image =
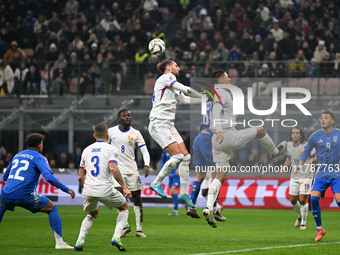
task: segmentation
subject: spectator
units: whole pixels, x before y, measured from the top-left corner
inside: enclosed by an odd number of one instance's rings
[[[24,94],[25,94],[32,95],[30,94],[39,95],[40,93],[40,89],[41,77],[38,70],[37,70],[35,65],[33,64],[31,64],[29,68],[29,70],[23,83],[23,90]]]
[[[151,39],[151,35],[154,30],[156,25],[155,22],[151,17],[149,12],[145,12],[141,20],[141,26],[146,33],[148,33],[148,39]]]
[[[48,55],[48,59],[49,61],[53,61],[56,60],[59,55],[59,53],[55,43],[52,43],[49,47],[49,51],[47,55]]]
[[[186,32],[187,31],[192,31],[193,29],[193,24],[198,23],[199,21],[198,19],[192,10],[190,10],[187,15],[188,16],[185,16],[182,20],[182,24],[184,24]]]
[[[77,13],[78,12],[79,4],[76,0],[68,0],[65,5],[64,13],[67,15],[73,15]]]
[[[145,0],[144,4],[143,5],[144,12],[145,11],[147,12],[153,10],[153,8],[155,4],[158,6],[158,4],[156,0]]]
[[[207,38],[207,34],[204,32],[203,31],[200,35],[200,39],[197,42],[197,47],[199,51],[203,51],[207,48],[206,47],[209,43],[208,39]]]
[[[54,94],[61,96],[63,96],[64,92],[67,87],[67,74],[62,62],[60,62],[57,67],[58,68],[54,69],[53,76],[53,80],[51,89]]]
[[[199,24],[200,24],[199,26],[201,31],[203,31],[207,29],[209,24],[210,22],[211,24],[211,18],[206,14],[208,14],[206,9],[201,9],[199,13]]]
[[[308,61],[312,59],[313,55],[313,51],[310,48],[307,41],[304,41],[302,44],[302,49],[305,57]]]
[[[276,42],[278,42],[283,39],[283,30],[279,27],[279,23],[278,20],[274,20],[273,28],[269,31],[273,34],[274,39],[275,37]]]
[[[331,59],[330,56],[331,55],[327,52],[326,52],[322,61],[320,64],[320,76],[323,77],[331,77],[333,75],[334,63]]]
[[[50,82],[53,78],[53,72],[52,68],[49,72],[49,64],[45,64],[44,68],[43,69],[40,74],[41,79],[40,82],[40,91],[41,95],[46,95],[47,93],[48,83],[50,79]]]
[[[259,11],[261,14],[261,18],[263,22],[266,22],[268,20],[269,16],[269,12],[270,12],[268,8],[269,7],[266,7],[262,1],[260,1],[258,7],[259,8],[255,11]]]
[[[18,44],[16,41],[12,41],[10,45],[11,47],[5,54],[3,61],[9,64],[10,64],[13,69],[15,69],[18,65],[20,61],[22,61],[26,60],[26,55],[22,49],[20,48],[18,48]]]
[[[61,152],[59,159],[57,161],[57,167],[60,168],[68,168],[69,164],[69,158],[67,153],[65,152]]]
[[[310,63],[308,67],[307,68],[306,74],[308,76],[306,77],[313,78],[317,77],[318,71],[318,66],[317,62],[315,58],[312,58]]]
[[[334,76],[339,78],[340,76],[340,53],[338,53],[340,52],[336,53],[334,63],[334,67],[333,72]]]
[[[10,65],[6,64],[4,61],[0,60],[0,96],[3,96],[7,94],[11,94],[13,92],[14,88],[15,77],[12,68],[11,69]]]
[[[28,12],[27,10],[26,17],[23,21],[22,24],[22,28],[26,27],[28,25],[33,31],[34,25],[35,27],[36,20],[33,16],[33,14],[31,10],[29,10]]]
[[[65,58],[64,53],[60,52],[58,56],[58,58],[55,62],[53,66],[54,69],[58,68],[59,63],[62,63],[64,69],[65,68],[67,67],[67,60]]]
[[[216,60],[219,61],[223,61],[223,62],[227,61],[228,57],[228,51],[229,53],[228,49],[226,49],[223,43],[224,42],[219,42],[216,49],[214,51],[215,57],[216,55]]]
[[[318,42],[318,46],[315,49],[313,57],[315,58],[317,62],[321,62],[324,58],[324,57],[327,52],[325,46],[324,46],[325,44],[323,40],[321,40]]]
[[[222,31],[224,26],[225,26],[226,22],[227,24],[226,18],[223,13],[221,9],[217,9],[219,10],[216,10],[216,14],[213,18],[212,20],[215,28],[217,32],[218,31]]]

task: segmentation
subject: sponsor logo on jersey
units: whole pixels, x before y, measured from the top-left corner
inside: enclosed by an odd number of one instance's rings
[[[318,142],[318,143],[322,143],[323,141],[321,138]]]

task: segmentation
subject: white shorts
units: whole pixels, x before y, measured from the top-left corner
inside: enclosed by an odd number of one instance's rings
[[[211,182],[212,176],[211,177],[211,173],[212,172],[208,171],[206,172],[206,176],[201,185],[201,189],[208,189]]]
[[[289,194],[293,196],[298,196],[299,194],[304,195],[309,195],[311,192],[313,178],[305,178],[301,179],[290,179]]]
[[[151,136],[158,144],[163,150],[165,148],[169,145],[175,142],[179,143],[178,144],[183,142],[182,138],[174,126],[174,122],[173,121],[156,119],[151,121],[150,121],[148,129]]]
[[[124,183],[129,190],[132,191],[142,190],[143,187],[140,176],[138,171],[137,170],[134,174],[122,175],[122,176]],[[114,179],[113,183],[114,187],[120,187],[120,184]]]
[[[219,144],[215,141],[216,137],[216,132],[212,138],[212,142],[213,162],[224,162],[229,161],[231,157],[234,150],[237,150],[245,147],[248,143],[256,138],[257,132],[256,127],[252,127],[240,130],[232,129],[222,131],[224,136],[223,143]]]
[[[126,201],[126,199],[119,191],[112,187],[112,191],[110,192],[105,196],[100,197],[96,197],[85,195],[83,195],[83,210],[86,212],[92,212],[96,210],[98,206],[98,202],[100,202],[110,209],[117,208],[121,207]]]

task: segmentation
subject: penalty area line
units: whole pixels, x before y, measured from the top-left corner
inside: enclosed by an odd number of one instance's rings
[[[190,255],[208,255],[225,254],[234,253],[247,252],[265,250],[277,249],[292,248],[310,246],[332,245],[336,244],[340,244],[340,242],[329,242],[327,243],[319,243],[305,244],[301,244],[282,246],[276,246],[257,248],[253,248],[237,250],[233,250],[217,252],[204,253],[192,254]]]

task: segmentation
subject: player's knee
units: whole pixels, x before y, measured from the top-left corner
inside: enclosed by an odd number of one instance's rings
[[[294,204],[292,205],[296,204],[298,199],[296,198],[298,197],[290,197],[290,200],[291,204]]]
[[[266,130],[262,127],[256,127],[257,132],[257,136],[255,137],[259,138],[263,138],[266,134]]]
[[[95,219],[96,219],[99,213],[99,209],[98,208],[94,211],[89,213],[89,215],[93,217]]]
[[[184,155],[182,154],[176,154],[172,156],[172,158],[180,162],[182,162],[184,158]]]
[[[119,211],[126,210],[128,211],[129,209],[128,203],[126,201],[123,205],[117,208]]]
[[[188,162],[190,162],[191,158],[191,156],[192,155],[188,154],[183,157],[183,161]]]

